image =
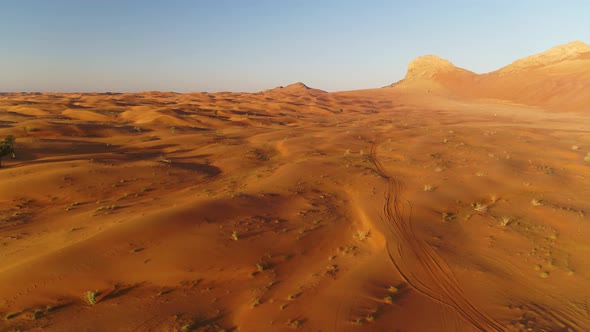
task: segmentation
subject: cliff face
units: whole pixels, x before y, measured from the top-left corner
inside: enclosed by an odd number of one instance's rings
[[[472,80],[478,75],[465,69],[457,67],[451,62],[435,55],[424,55],[413,60],[409,63],[406,75],[404,79],[398,82],[391,84],[390,87],[415,87],[419,86],[429,90],[445,87],[439,83],[446,81],[464,82]]]
[[[408,66],[407,73],[405,79],[411,80],[423,78],[432,78],[437,75],[435,74],[452,71],[458,69],[450,61],[446,60],[434,55],[426,55],[417,58],[410,62]]]

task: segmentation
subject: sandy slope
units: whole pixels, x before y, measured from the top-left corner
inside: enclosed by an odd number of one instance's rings
[[[582,331],[590,330],[588,215],[590,211],[590,164],[582,159],[590,150],[588,112],[554,112],[551,107],[528,106],[476,97],[462,98],[406,87],[328,93],[297,85],[253,94],[228,93],[58,94],[0,94],[0,135],[17,135],[17,159],[3,159],[0,177],[0,330],[101,331],[286,331]],[[86,291],[98,291],[97,304],[89,305],[82,299]]]

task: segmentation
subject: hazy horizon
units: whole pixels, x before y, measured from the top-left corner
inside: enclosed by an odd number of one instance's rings
[[[120,92],[159,91],[194,92],[238,91],[253,92],[301,81],[314,88],[332,91],[378,88],[402,79],[409,61],[421,55],[433,54],[449,60],[458,66],[479,73],[496,70],[518,59],[573,40],[590,41],[589,2],[571,1],[557,5],[548,1],[498,1],[488,4],[459,1],[432,2],[420,1],[409,3],[398,1],[295,1],[289,2],[265,0],[246,2],[224,0],[212,1],[176,1],[157,3],[103,1],[99,3],[67,0],[55,1],[27,0],[4,4],[0,17],[0,43],[4,46],[0,56],[0,92]]]

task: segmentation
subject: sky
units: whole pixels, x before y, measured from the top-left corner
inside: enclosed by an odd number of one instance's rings
[[[255,92],[300,81],[312,87],[330,91],[376,88],[396,82],[404,77],[408,63],[417,56],[435,54],[471,71],[482,73],[498,69],[518,59],[576,39],[590,44],[590,1],[502,0],[449,0],[445,1],[405,0],[170,0],[166,1],[134,0],[0,0],[0,91],[103,92],[131,92],[152,90],[186,92],[205,91],[234,91]]]

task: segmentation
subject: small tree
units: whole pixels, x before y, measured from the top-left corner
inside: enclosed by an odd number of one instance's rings
[[[11,155],[12,159],[16,157],[14,151],[14,144],[15,140],[14,136],[10,135],[8,135],[4,140],[0,141],[0,168],[1,166],[1,158],[8,155]]]

